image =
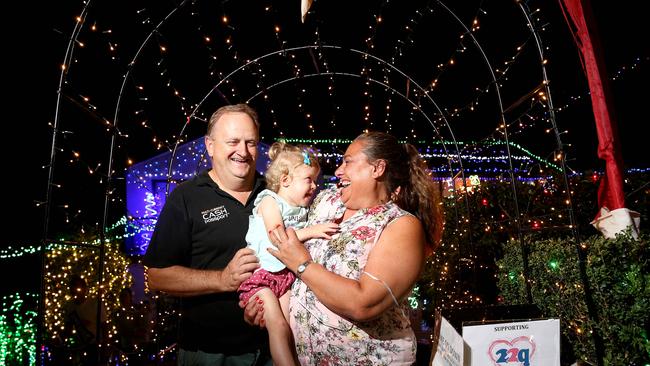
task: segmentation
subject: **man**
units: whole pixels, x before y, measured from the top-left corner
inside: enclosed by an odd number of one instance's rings
[[[245,236],[255,196],[264,188],[263,178],[255,172],[259,135],[259,125],[256,112],[245,104],[223,106],[210,117],[205,144],[213,165],[211,169],[178,186],[169,196],[162,211],[143,262],[148,268],[148,283],[150,288],[181,297],[181,316],[178,361],[178,365],[259,365],[268,362],[266,334],[244,322],[242,309],[238,305],[237,290],[241,282],[250,277],[259,266],[257,258],[252,250],[246,248]]]

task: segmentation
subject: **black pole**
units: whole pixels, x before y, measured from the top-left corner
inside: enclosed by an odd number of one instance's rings
[[[44,200],[45,209],[43,221],[43,230],[40,249],[41,263],[40,290],[38,303],[37,316],[36,353],[36,361],[37,365],[45,365],[45,359],[43,354],[45,329],[44,325],[45,299],[45,280],[46,252],[49,240],[49,222],[51,213],[52,201],[52,190],[54,175],[54,169],[56,158],[56,147],[57,139],[59,132],[61,99],[64,81],[70,66],[77,37],[85,21],[86,15],[92,0],[87,0],[85,4],[72,32],[71,36],[68,42],[60,76],[57,92],[57,97],[53,127],[52,138],[48,176],[45,201]]]

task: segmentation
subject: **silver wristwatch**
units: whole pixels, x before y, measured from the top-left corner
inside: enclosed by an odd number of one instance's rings
[[[297,267],[296,273],[296,277],[300,278],[302,274],[306,269],[308,265],[312,263],[311,259],[301,264]]]

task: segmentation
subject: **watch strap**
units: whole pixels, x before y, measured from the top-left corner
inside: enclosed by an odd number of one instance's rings
[[[306,269],[309,264],[313,263],[312,260],[308,260],[298,266],[296,273],[296,277],[299,278],[300,278],[302,274]]]

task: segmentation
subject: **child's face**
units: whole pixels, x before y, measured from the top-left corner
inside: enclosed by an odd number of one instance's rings
[[[307,207],[309,204],[316,190],[316,183],[319,172],[319,169],[306,165],[301,165],[293,170],[292,177],[287,177],[287,179],[281,186],[281,192],[279,192],[291,205],[303,207]]]

